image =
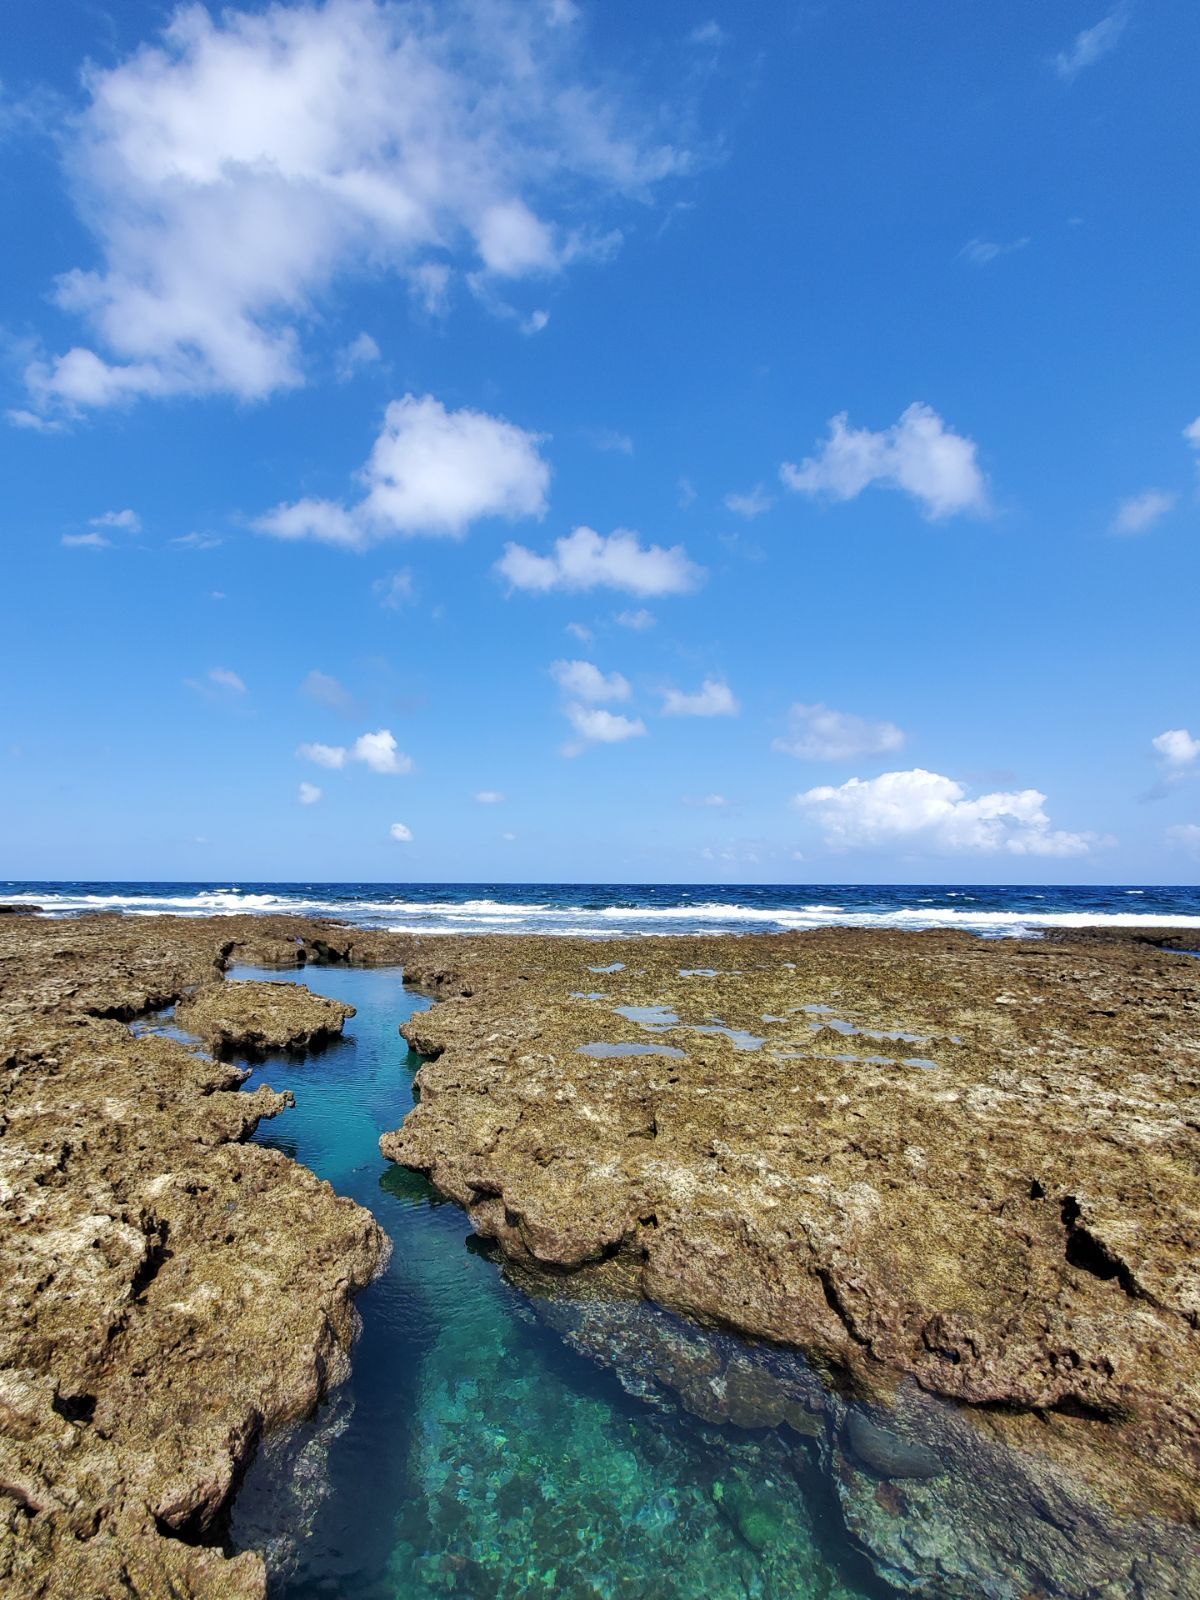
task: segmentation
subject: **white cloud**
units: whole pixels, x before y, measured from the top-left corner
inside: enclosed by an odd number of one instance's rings
[[[724,499],[724,506],[732,512],[749,520],[765,513],[774,505],[774,500],[765,490],[762,485],[757,485],[747,493],[728,493]]]
[[[95,531],[81,534],[64,534],[61,538],[62,546],[69,548],[89,548],[98,549],[111,547],[111,541],[100,533]]]
[[[645,734],[647,729],[641,719],[634,719],[602,709],[572,703],[566,709],[566,715],[579,738],[586,743],[614,743]]]
[[[886,773],[869,780],[853,778],[839,787],[821,786],[796,795],[794,804],[817,822],[824,832],[826,843],[835,848],[902,846],[907,850],[937,854],[965,852],[994,853],[1001,851],[1018,856],[1068,857],[1085,855],[1100,841],[1092,835],[1053,830],[1045,810],[1046,796],[1036,790],[991,793],[969,800],[963,786],[952,779],[920,768]]]
[[[629,435],[612,430],[600,429],[589,432],[588,437],[589,441],[596,450],[603,452],[613,452],[632,456],[634,452],[633,440]]]
[[[298,787],[298,800],[301,805],[309,806],[315,804],[321,800],[323,791],[318,786],[306,781],[301,781]]]
[[[375,773],[387,775],[401,775],[412,771],[413,763],[410,757],[398,749],[397,743],[390,730],[382,729],[377,732],[363,734],[349,748],[318,743],[305,743],[298,747],[297,754],[300,758],[334,770],[340,770],[351,762],[361,763]]]
[[[207,675],[210,682],[220,688],[236,694],[242,694],[246,692],[246,686],[242,678],[235,672],[227,668],[217,667],[209,670]]]
[[[1195,449],[1200,450],[1200,416],[1199,416],[1183,430],[1183,436],[1186,442]]]
[[[96,528],[112,528],[136,534],[142,530],[142,522],[137,513],[127,508],[119,511],[110,511],[89,519],[89,526]]]
[[[60,431],[64,425],[62,421],[45,417],[26,408],[12,408],[5,411],[5,419],[10,425],[27,430],[45,433]]]
[[[381,774],[403,774],[412,770],[413,764],[411,758],[399,750],[395,739],[389,730],[384,729],[374,733],[363,734],[356,741],[350,752],[350,759],[363,763],[372,771]]]
[[[36,407],[110,405],[139,396],[221,392],[252,400],[304,381],[300,332],[332,284],[367,267],[409,278],[440,266],[506,277],[554,272],[589,249],[589,212],[613,193],[643,200],[658,181],[688,169],[687,154],[647,137],[634,110],[581,74],[583,51],[547,9],[518,0],[445,0],[437,6],[388,4],[381,0],[210,10],[199,4],[179,5],[160,38],[113,67],[88,70],[89,103],[74,129],[68,162],[81,218],[96,238],[101,267],[68,272],[56,283],[57,304],[82,319],[97,344],[32,364],[27,376]]]
[[[1200,758],[1200,738],[1194,738],[1186,728],[1168,730],[1153,738],[1152,746],[1169,765],[1177,767],[1189,765]]]
[[[704,796],[696,797],[683,797],[682,804],[689,807],[720,809],[728,805],[728,800],[723,794],[713,793]]]
[[[588,661],[559,659],[553,663],[550,670],[555,680],[564,691],[580,700],[596,703],[607,701],[625,701],[630,697],[631,687],[627,679],[617,671],[606,676],[595,664]]]
[[[772,748],[802,759],[826,761],[841,761],[898,750],[905,743],[905,733],[894,724],[886,721],[872,721],[853,714],[834,710],[820,703],[810,705],[795,703],[789,712],[790,730],[788,736],[775,739]]]
[[[345,766],[349,756],[347,749],[341,746],[332,746],[321,743],[305,743],[298,747],[297,754],[300,758],[333,770],[339,770]]]
[[[1135,535],[1145,532],[1175,507],[1178,497],[1175,493],[1156,489],[1149,489],[1139,494],[1122,500],[1110,526],[1111,533],[1122,535]]]
[[[369,333],[362,331],[351,341],[337,352],[335,359],[336,374],[340,382],[349,381],[359,370],[380,363],[382,355],[379,345]]]
[[[975,237],[967,242],[959,253],[959,258],[977,266],[987,265],[1002,256],[1019,251],[1027,247],[1030,242],[1028,236],[1005,242],[992,241],[979,237]]]
[[[1079,72],[1094,64],[1115,48],[1129,21],[1129,5],[1122,0],[1119,4],[1096,24],[1079,32],[1068,49],[1058,53],[1054,60],[1055,68],[1059,76],[1068,82],[1073,81]]]
[[[710,20],[695,27],[688,36],[688,41],[691,45],[714,47],[720,46],[726,38],[724,31],[715,20]]]
[[[690,694],[672,689],[666,690],[662,710],[664,715],[707,717],[731,715],[736,715],[740,709],[739,703],[728,686],[723,680],[707,677],[698,691]]]
[[[635,631],[644,631],[656,625],[656,619],[652,613],[644,608],[623,610],[615,615],[614,620],[619,626]]]
[[[845,412],[831,419],[830,435],[817,456],[808,458],[799,466],[786,462],[780,469],[780,478],[788,488],[811,495],[826,495],[841,502],[854,498],[872,484],[904,491],[918,502],[928,518],[935,519],[962,512],[982,513],[988,509],[987,484],[977,460],[977,447],[971,439],[955,433],[931,407],[916,401],[905,410],[897,424],[877,432],[849,429]]]
[[[503,803],[506,797],[502,792],[491,790],[480,790],[474,796],[475,803],[485,805],[494,805]]]
[[[432,396],[408,395],[388,405],[383,427],[359,476],[365,490],[363,497],[348,507],[338,502],[309,499],[279,506],[255,521],[259,531],[284,539],[310,538],[357,549],[394,535],[462,536],[473,521],[494,515],[510,520],[544,515],[551,470],[537,449],[542,438],[500,418],[466,408],[450,412]]]
[[[344,686],[334,677],[314,669],[307,674],[301,685],[301,692],[317,702],[335,710],[345,713],[351,712],[355,706],[354,698]]]
[[[581,642],[586,643],[591,642],[594,636],[592,630],[585,625],[576,621],[565,624],[565,630]]]
[[[695,588],[703,576],[703,570],[691,562],[682,546],[643,546],[637,533],[621,529],[606,537],[583,525],[555,541],[552,554],[544,556],[516,543],[508,543],[496,568],[514,588],[537,592],[556,590],[581,591],[606,586],[644,597],[687,592]]]
[[[392,840],[403,843],[412,842],[413,834],[408,826],[400,822],[395,822],[390,827],[389,832]]]
[[[1189,823],[1175,825],[1166,829],[1166,837],[1169,844],[1184,851],[1200,860],[1200,824]]]
[[[414,601],[415,593],[413,576],[410,569],[399,569],[375,581],[373,585],[373,590],[383,608],[397,610]]]

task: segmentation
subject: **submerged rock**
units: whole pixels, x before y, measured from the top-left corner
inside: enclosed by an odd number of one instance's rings
[[[305,986],[289,982],[227,981],[208,984],[179,1002],[175,1018],[182,1028],[199,1036],[214,1055],[226,1057],[235,1053],[257,1059],[273,1051],[300,1051],[316,1048],[341,1035],[345,1021],[355,1014],[355,1007],[311,993]]]

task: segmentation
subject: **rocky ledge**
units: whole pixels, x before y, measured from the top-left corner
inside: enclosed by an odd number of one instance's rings
[[[222,1550],[223,1521],[241,1474],[263,1433],[307,1413],[346,1366],[353,1333],[352,1296],[376,1273],[387,1243],[371,1215],[277,1152],[245,1142],[261,1118],[282,1111],[291,1099],[268,1088],[239,1094],[245,1073],[160,1036],[137,1037],[122,1021],[214,980],[234,948],[229,929],[185,928],[172,919],[141,928],[106,917],[59,924],[22,916],[0,928],[0,1591],[16,1600],[120,1596],[188,1600],[259,1600],[265,1593],[264,1565],[252,1552],[230,1560]]]
[[[1200,960],[1170,950],[1171,936],[984,941],[955,934],[828,930],[798,936],[625,942],[499,941],[443,948],[432,986],[446,999],[402,1030],[429,1060],[419,1072],[420,1104],[381,1147],[458,1201],[508,1258],[586,1296],[589,1278],[651,1301],[702,1322],[802,1352],[834,1391],[866,1403],[875,1421],[913,1413],[913,1394],[968,1420],[979,1445],[1025,1452],[1024,1515],[1077,1530],[1076,1551],[1105,1542],[1111,1561],[1071,1580],[1073,1532],[1056,1567],[1014,1565],[1002,1588],[974,1589],[983,1576],[944,1578],[928,1549],[882,1561],[894,1580],[929,1594],[1023,1593],[1180,1595],[1200,1591],[1200,1110]],[[882,1547],[861,1509],[850,1519],[865,1544]],[[864,1457],[862,1425],[839,1461]],[[861,1493],[874,1516],[897,1496]],[[1118,1517],[1140,1519],[1136,1536],[1115,1535]],[[720,1389],[692,1406],[720,1413]],[[683,1397],[696,1374],[684,1362]]]
[[[180,1027],[198,1036],[214,1055],[225,1058],[236,1053],[255,1060],[273,1051],[305,1051],[321,1047],[342,1034],[345,1021],[356,1013],[354,1006],[313,994],[305,986],[286,982],[226,981],[211,982],[180,1000],[175,1014]]]

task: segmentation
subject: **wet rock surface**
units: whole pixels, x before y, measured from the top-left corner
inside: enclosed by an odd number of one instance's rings
[[[313,994],[301,985],[288,982],[227,981],[210,983],[182,999],[176,1009],[176,1019],[183,1029],[198,1036],[213,1054],[224,1058],[236,1053],[256,1060],[273,1051],[305,1051],[318,1048],[341,1035],[346,1020],[355,1014],[355,1007]]]
[[[178,936],[178,923],[137,930],[108,917],[68,925],[21,917],[0,930],[0,1590],[11,1597],[168,1596],[181,1600],[240,1600],[265,1594],[264,1567],[253,1552],[230,1559],[221,1550],[223,1521],[245,1464],[262,1436],[309,1411],[346,1365],[353,1329],[352,1295],[374,1274],[386,1242],[370,1215],[284,1156],[246,1141],[261,1118],[276,1115],[291,1099],[270,1089],[238,1094],[245,1073],[163,1037],[136,1037],[122,1021],[215,978],[229,951],[212,929]]]

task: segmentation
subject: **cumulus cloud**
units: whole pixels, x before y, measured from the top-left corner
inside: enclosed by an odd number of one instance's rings
[[[563,690],[577,699],[593,703],[628,700],[632,691],[629,682],[619,671],[606,675],[593,663],[583,660],[556,660],[551,667],[551,674]]]
[[[475,803],[485,805],[494,805],[503,803],[506,797],[503,792],[492,790],[480,790],[474,796]]]
[[[646,134],[635,111],[585,73],[583,49],[547,8],[515,0],[445,0],[436,6],[353,0],[211,10],[200,4],[179,5],[159,38],[113,67],[89,69],[89,102],[73,131],[67,159],[81,218],[95,237],[101,266],[66,272],[55,285],[58,307],[80,318],[94,341],[32,365],[27,376],[35,410],[111,405],[143,396],[220,392],[251,400],[303,382],[304,364],[299,331],[334,283],[367,266],[419,282],[433,267],[507,279],[554,273],[591,249],[589,216],[614,195],[643,200],[660,180],[688,169],[688,154]]]
[[[389,833],[393,841],[404,843],[411,842],[413,838],[413,834],[408,826],[400,822],[395,822],[390,826]]]
[[[551,470],[538,450],[543,438],[497,417],[466,408],[449,412],[435,397],[407,395],[387,406],[384,425],[359,476],[365,493],[351,504],[313,498],[279,506],[256,520],[258,530],[282,539],[311,539],[357,549],[398,534],[461,537],[474,521],[493,515],[511,520],[544,515]]]
[[[762,485],[757,485],[747,493],[730,493],[725,496],[724,505],[730,511],[749,520],[765,513],[774,505],[774,500],[765,490]]]
[[[1200,759],[1200,738],[1194,738],[1186,728],[1166,730],[1151,740],[1153,747],[1169,766],[1176,767],[1188,766]]]
[[[634,719],[599,708],[585,706],[581,704],[571,704],[566,709],[566,714],[575,732],[584,744],[597,743],[617,743],[646,733],[645,725],[640,718]],[[576,753],[575,747],[568,747],[568,753]]]
[[[300,758],[333,770],[340,770],[352,762],[363,764],[376,774],[399,775],[411,772],[413,765],[411,758],[399,749],[396,741],[389,729],[382,729],[377,732],[363,734],[349,748],[318,743],[305,743],[298,747],[297,754]]]
[[[301,805],[310,806],[320,801],[323,792],[320,787],[306,781],[301,781],[298,787],[298,800]]]
[[[1124,0],[1097,23],[1079,32],[1068,48],[1058,53],[1054,59],[1055,70],[1064,81],[1071,82],[1080,72],[1093,65],[1116,47],[1129,21],[1130,6]]]
[[[905,733],[892,722],[870,720],[850,713],[838,711],[819,703],[811,704],[795,703],[789,712],[789,735],[773,740],[773,748],[802,759],[825,761],[841,761],[898,750],[905,743]]]
[[[1120,535],[1136,535],[1147,531],[1175,507],[1178,497],[1175,493],[1156,489],[1150,489],[1121,501],[1110,527],[1110,532]]]
[[[667,548],[656,545],[643,546],[637,533],[620,529],[606,537],[583,525],[555,541],[551,554],[543,556],[517,543],[508,543],[496,569],[514,588],[533,592],[578,591],[607,587],[646,597],[689,592],[703,579],[704,571],[693,563],[680,545]]]
[[[853,778],[840,786],[820,786],[796,795],[793,803],[821,827],[827,844],[837,849],[899,846],[909,851],[936,854],[968,852],[1047,857],[1085,856],[1100,841],[1093,835],[1052,829],[1045,807],[1047,797],[1036,789],[990,793],[970,800],[964,787],[948,777],[919,768],[886,773],[869,780]]]
[[[662,710],[664,715],[706,717],[736,715],[740,709],[739,703],[726,683],[722,680],[712,677],[706,677],[698,691],[690,693],[669,689],[665,692]]]
[[[918,401],[909,406],[896,424],[884,430],[850,429],[846,412],[832,418],[829,437],[817,454],[798,465],[784,463],[779,476],[787,488],[810,495],[824,495],[841,502],[855,498],[872,484],[903,491],[918,502],[927,517],[934,520],[962,512],[984,513],[988,508],[987,483],[977,461],[977,447],[973,440],[953,431],[931,407]]]
[[[339,770],[345,766],[350,754],[345,747],[329,745],[317,742],[300,744],[296,753],[300,758],[333,770]]]

